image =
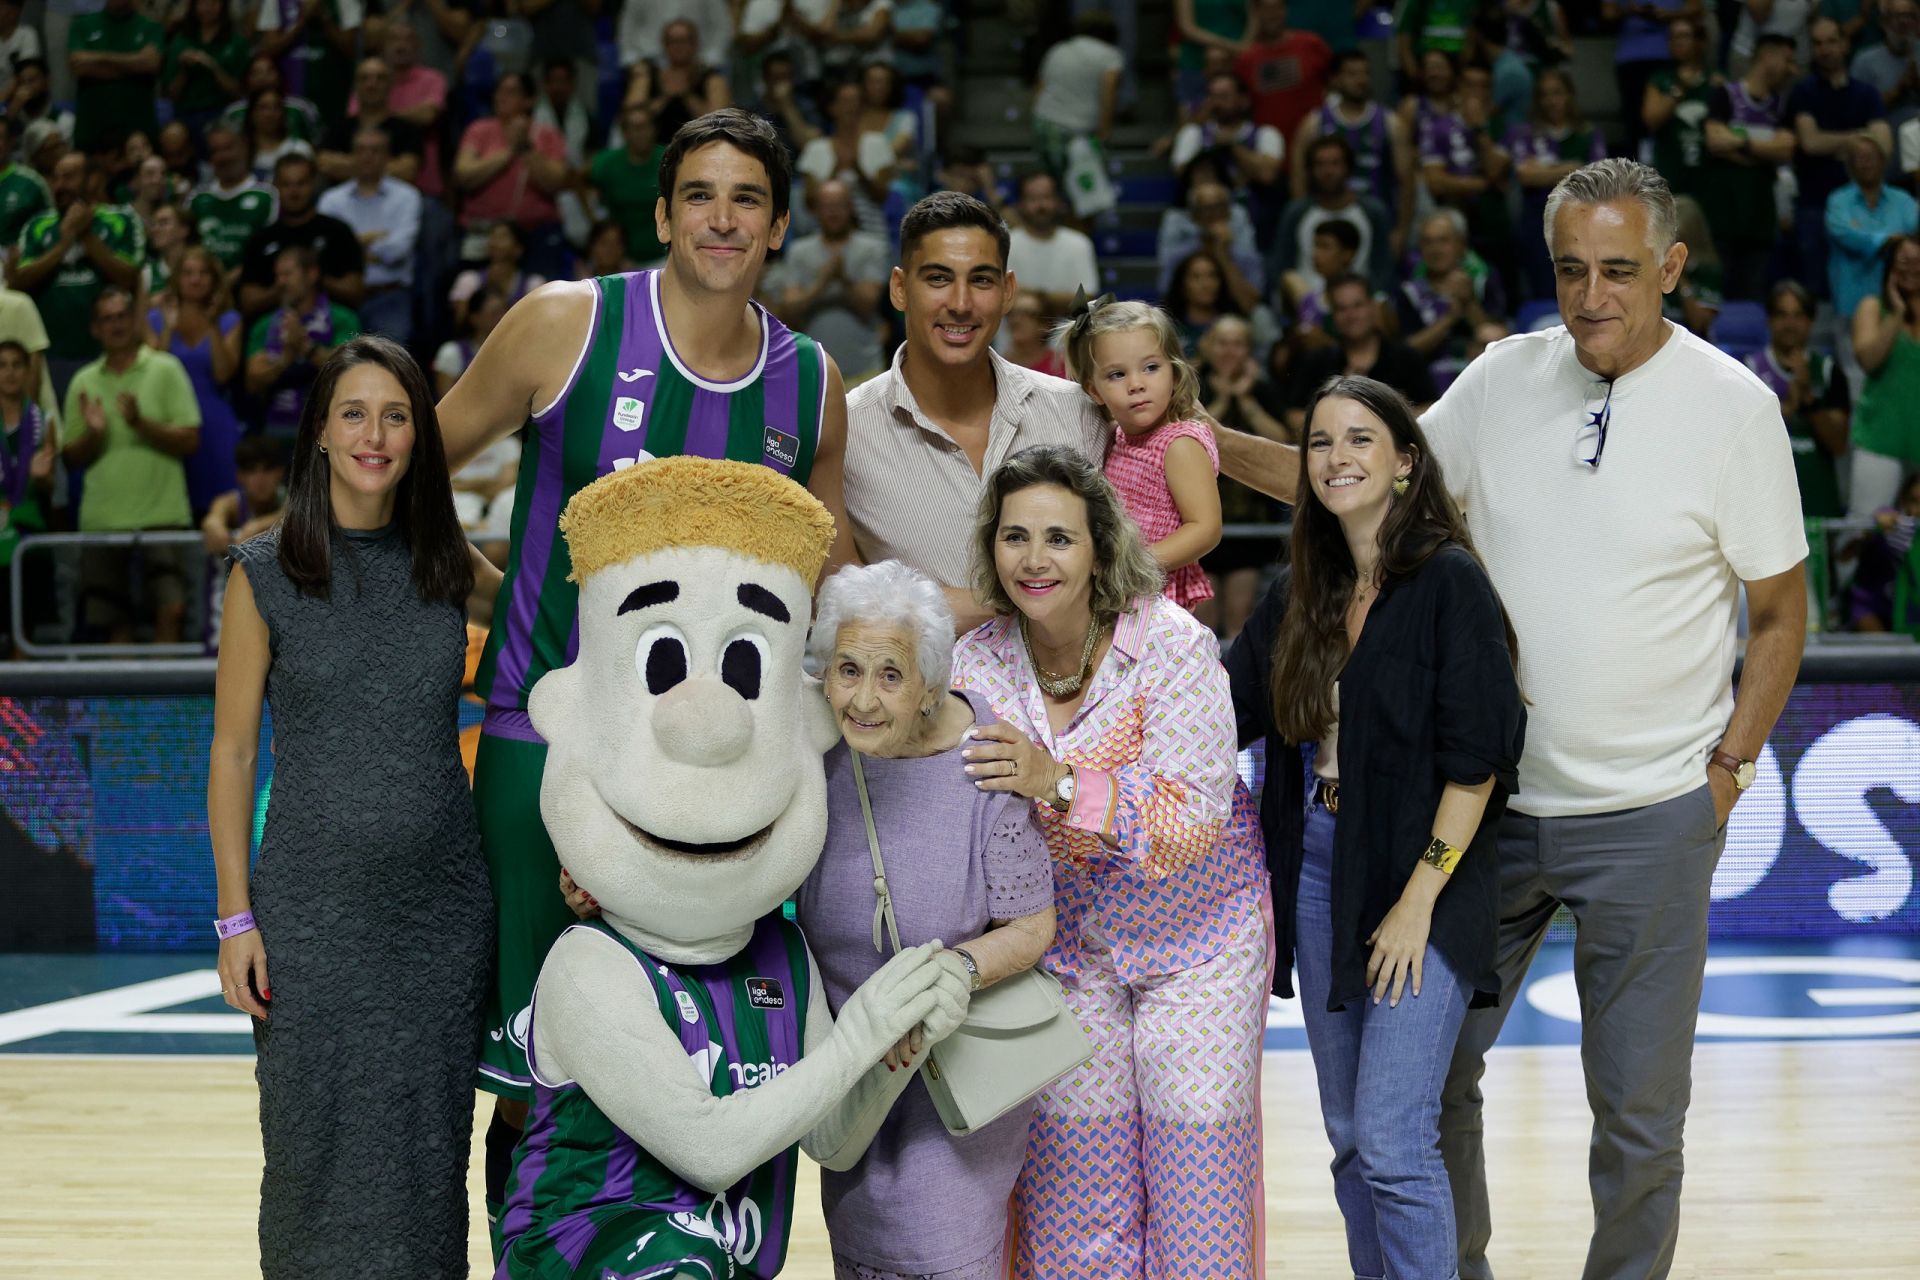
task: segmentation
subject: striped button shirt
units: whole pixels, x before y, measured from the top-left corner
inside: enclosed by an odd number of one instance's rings
[[[975,515],[989,474],[1015,452],[1038,444],[1076,447],[1097,464],[1103,459],[1111,430],[1092,401],[1075,383],[1020,367],[989,351],[997,389],[982,472],[976,472],[963,447],[921,411],[904,377],[905,345],[897,350],[889,370],[848,393],[848,439],[844,467],[844,498],[857,549],[865,563],[896,558],[949,586],[965,586],[969,582]]]

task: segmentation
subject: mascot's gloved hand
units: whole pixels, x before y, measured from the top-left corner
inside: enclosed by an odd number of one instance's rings
[[[874,1065],[802,1141],[807,1153],[825,1168],[843,1172],[855,1166],[914,1073],[897,1069],[898,1065],[920,1066],[926,1048],[952,1033],[964,1019],[970,1000],[971,979],[963,963],[937,941],[901,951],[849,997],[833,1026],[832,1039],[861,1054],[862,1061],[873,1065],[880,1054],[863,1052],[875,1036],[886,1055],[888,1071]],[[917,993],[902,1001],[905,992]]]
[[[931,1046],[950,1035],[964,1020],[970,1006],[971,974],[953,951],[944,949],[936,958],[942,965],[944,972],[935,989],[939,996],[939,1003],[923,1022],[915,1027],[888,1051],[883,1061],[890,1071],[919,1066]]]
[[[951,998],[945,988],[951,984],[951,973],[943,957],[942,944],[937,941],[901,950],[851,994],[834,1020],[832,1037],[842,1040],[857,1059],[871,1065]],[[967,982],[961,980],[963,1009]]]
[[[923,1049],[930,1047],[953,1033],[964,1021],[970,1005],[971,989],[971,976],[963,963],[952,950],[943,950],[936,958],[943,972],[935,988],[938,999],[932,1011],[922,1020],[920,1037]]]

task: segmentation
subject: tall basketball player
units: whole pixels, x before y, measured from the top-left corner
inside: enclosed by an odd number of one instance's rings
[[[750,298],[768,252],[781,244],[789,225],[790,158],[769,124],[738,110],[719,110],[687,123],[671,139],[662,161],[656,233],[670,251],[662,269],[543,286],[514,305],[439,408],[453,470],[508,433],[526,427],[512,517],[510,557],[476,683],[487,709],[476,760],[475,799],[497,910],[498,950],[479,1085],[501,1097],[488,1141],[488,1199],[497,1206],[530,1091],[524,1036],[533,986],[548,947],[573,917],[557,887],[559,868],[540,815],[539,796],[546,750],[526,714],[527,695],[540,676],[575,656],[577,594],[557,518],[574,492],[615,469],[653,457],[681,454],[759,462],[804,483],[833,513],[839,530],[829,571],[853,557],[841,491],[847,405],[841,375],[824,348],[787,328]]]

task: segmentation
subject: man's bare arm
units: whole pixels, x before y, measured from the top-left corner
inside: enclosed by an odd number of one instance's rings
[[[1222,427],[1216,423],[1212,424],[1222,474],[1284,503],[1293,503],[1296,499],[1300,468],[1300,450],[1296,447],[1249,433]]]
[[[546,407],[562,392],[591,329],[596,289],[591,281],[546,283],[514,305],[477,352],[469,368],[437,407],[450,470],[456,472],[493,442],[522,427],[535,410]]]
[[[1784,707],[1795,682],[1804,647],[1807,604],[1804,563],[1772,577],[1745,582],[1749,620],[1749,634],[1735,706],[1723,739],[1723,748],[1745,759],[1757,758]]]
[[[827,507],[835,522],[834,543],[822,576],[822,581],[843,566],[859,562],[845,506],[843,476],[847,434],[847,409],[844,383],[836,362],[826,355],[827,389],[815,455],[807,487],[812,495]]]
[[[1732,716],[1718,748],[1747,761],[1758,758],[1793,688],[1804,649],[1807,611],[1804,562],[1778,575],[1745,582],[1750,631]],[[1707,772],[1719,825],[1724,825],[1738,797],[1731,774],[1710,763]]]

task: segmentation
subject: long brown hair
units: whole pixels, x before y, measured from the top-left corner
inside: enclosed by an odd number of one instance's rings
[[[337,526],[331,504],[331,470],[320,446],[336,388],[345,372],[361,364],[377,364],[396,377],[410,402],[415,438],[409,467],[398,482],[392,521],[410,548],[412,581],[420,599],[462,605],[473,590],[474,574],[467,539],[454,510],[449,470],[433,397],[418,363],[403,346],[378,335],[363,335],[346,342],[329,357],[306,396],[294,446],[279,548],[280,565],[302,593],[326,599],[330,596],[335,550],[345,544],[334,537]]]
[[[1291,582],[1288,606],[1273,651],[1271,691],[1275,729],[1296,745],[1324,738],[1336,721],[1332,687],[1351,653],[1345,618],[1358,574],[1340,521],[1322,505],[1302,456],[1290,545]],[[1378,572],[1382,583],[1413,574],[1444,545],[1455,544],[1476,556],[1462,515],[1446,489],[1443,476],[1408,402],[1398,391],[1369,377],[1340,376],[1328,380],[1316,392],[1308,408],[1309,431],[1317,406],[1326,399],[1349,399],[1383,423],[1397,451],[1413,459],[1406,492],[1394,495],[1379,533]],[[1509,653],[1517,658],[1517,640],[1502,610]]]

